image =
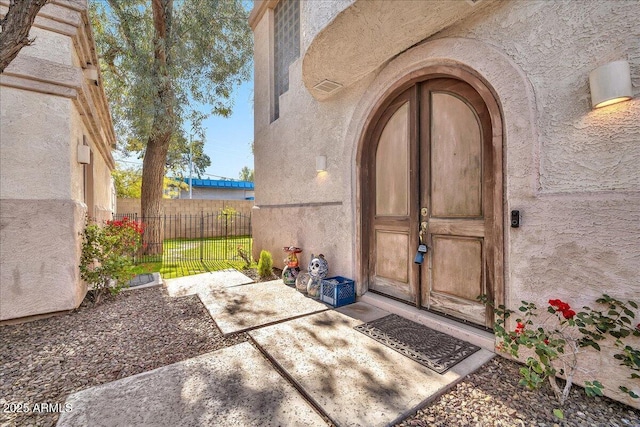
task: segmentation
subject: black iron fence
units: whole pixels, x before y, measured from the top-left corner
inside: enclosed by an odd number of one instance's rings
[[[136,214],[117,214],[114,219],[128,218],[147,225],[153,222],[158,223],[163,230],[162,239],[151,239],[143,237],[145,244],[145,250],[135,257],[135,262],[150,270],[159,271],[165,277],[172,277],[230,268],[241,268],[250,261],[252,241],[251,224],[251,217],[237,212],[218,211],[209,213],[164,215],[156,217],[143,217]]]

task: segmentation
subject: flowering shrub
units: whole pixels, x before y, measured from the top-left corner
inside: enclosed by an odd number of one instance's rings
[[[493,309],[496,316],[494,331],[499,340],[497,350],[507,353],[518,359],[521,345],[533,351],[533,355],[527,358],[525,367],[520,368],[521,379],[520,384],[532,389],[540,387],[547,378],[554,393],[560,404],[565,402],[569,394],[577,368],[578,357],[582,348],[591,347],[596,350],[601,351],[600,343],[608,337],[614,338],[614,344],[618,351],[613,357],[631,370],[630,379],[638,379],[640,370],[640,350],[624,343],[624,339],[630,336],[640,336],[640,324],[633,326],[634,313],[629,307],[637,310],[638,306],[634,301],[623,302],[605,294],[595,302],[604,308],[600,311],[583,306],[583,311],[576,312],[565,302],[558,299],[549,299],[546,316],[538,321],[539,308],[534,304],[523,300],[518,310],[523,316],[516,319],[516,326],[514,331],[505,329],[507,320],[514,312],[501,305]],[[585,390],[588,396],[602,396],[603,385],[598,381],[585,381]],[[619,386],[620,390],[637,399],[637,394],[625,386]],[[557,382],[556,375],[564,376],[566,382],[562,390]],[[486,304],[490,304],[484,295],[479,299]]]
[[[106,221],[103,227],[93,222],[87,222],[83,235],[82,253],[80,267],[81,278],[92,285],[95,297],[95,303],[98,303],[102,295],[108,293],[117,294],[126,283],[132,278],[131,267],[133,263],[133,257],[141,247],[142,243],[143,224],[125,218],[122,220]]]

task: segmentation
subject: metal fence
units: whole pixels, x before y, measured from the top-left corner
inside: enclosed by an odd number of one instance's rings
[[[241,269],[250,258],[252,248],[251,217],[235,212],[220,211],[211,213],[163,215],[158,217],[143,217],[136,214],[117,214],[114,219],[123,219],[124,217],[147,224],[153,221],[160,221],[164,232],[163,241],[145,241],[148,247],[155,249],[147,252],[159,254],[155,255],[140,254],[135,257],[136,264],[146,265],[148,269],[159,271],[165,277],[173,277],[231,268]]]

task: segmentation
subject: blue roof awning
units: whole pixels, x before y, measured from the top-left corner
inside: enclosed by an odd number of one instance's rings
[[[211,188],[220,188],[237,189],[254,190],[254,183],[247,181],[216,180],[210,179],[200,179],[192,178],[192,187]],[[181,178],[183,179],[177,179],[189,184],[189,178]]]

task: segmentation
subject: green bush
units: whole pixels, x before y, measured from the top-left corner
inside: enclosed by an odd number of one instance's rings
[[[269,251],[261,250],[260,256],[257,269],[258,269],[258,273],[261,278],[266,278],[270,277],[273,273],[272,269],[273,263],[272,256]]]
[[[83,239],[80,269],[81,278],[93,287],[95,305],[98,304],[102,295],[108,293],[117,294],[120,290],[133,276],[132,268],[134,255],[141,248],[143,227],[140,223],[124,218],[123,220],[107,221],[103,227],[93,222],[88,222],[83,233]]]

